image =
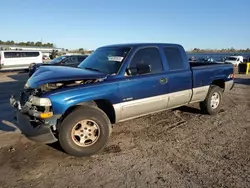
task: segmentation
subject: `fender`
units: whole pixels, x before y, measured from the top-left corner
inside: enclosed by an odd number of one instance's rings
[[[110,82],[98,84],[90,86],[84,87],[76,87],[69,89],[60,91],[60,93],[58,90],[49,94],[41,96],[46,97],[50,99],[52,103],[52,106],[54,114],[62,114],[69,108],[78,104],[83,103],[89,101],[93,101],[101,99],[110,101],[111,104],[114,104],[119,103],[118,86],[118,82],[112,82],[114,81]]]

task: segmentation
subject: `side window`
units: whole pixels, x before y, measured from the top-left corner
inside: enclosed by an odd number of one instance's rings
[[[4,52],[4,57],[7,58],[12,58],[12,52]]]
[[[75,56],[71,56],[73,57],[67,57],[69,58],[65,59],[64,63],[67,64],[74,64],[78,62],[77,57]]]
[[[130,63],[129,68],[135,68],[137,64],[146,64],[150,65],[151,69],[151,73],[153,74],[155,73],[159,73],[163,71],[163,66],[160,54],[158,49],[154,47],[151,47],[147,48],[139,49],[135,54],[132,59]]]
[[[39,52],[20,52],[22,55],[22,57],[35,57],[39,56]]]
[[[185,69],[185,65],[183,60],[182,55],[179,49],[175,47],[166,47],[165,46],[164,51],[167,61],[168,65],[170,70],[178,70]]]
[[[5,59],[6,58],[20,58],[21,57],[21,53],[19,52],[4,52]]]
[[[27,57],[35,57],[39,56],[39,52],[28,52],[27,55]]]
[[[78,63],[80,63],[88,57],[86,56],[79,56],[78,59]]]

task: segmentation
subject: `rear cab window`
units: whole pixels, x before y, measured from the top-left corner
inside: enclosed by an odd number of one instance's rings
[[[183,70],[187,68],[184,60],[182,56],[181,50],[177,47],[165,47],[163,48],[164,52],[167,62],[168,66],[170,71],[181,70]]]

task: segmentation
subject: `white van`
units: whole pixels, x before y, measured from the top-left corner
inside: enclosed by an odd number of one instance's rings
[[[32,63],[43,63],[43,56],[41,52],[39,51],[26,51],[20,50],[22,51],[0,51],[0,70],[11,70],[24,69],[28,69],[29,65]]]
[[[226,63],[230,63],[236,66],[237,66],[241,63],[243,63],[243,56],[231,56],[227,57],[225,61]]]

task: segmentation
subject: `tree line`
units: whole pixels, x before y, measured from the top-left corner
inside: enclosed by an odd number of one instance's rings
[[[54,47],[56,46],[52,43],[49,43],[35,42],[30,41],[26,42],[14,42],[13,40],[9,41],[4,41],[0,40],[0,45],[13,45],[28,46],[32,46],[47,47]]]
[[[250,52],[250,48],[242,49],[234,49],[233,47],[231,48],[215,49],[205,49],[195,48],[188,52],[197,53],[208,53],[206,52],[213,53],[218,53],[222,52],[220,53],[227,52],[225,53],[232,52],[234,53],[239,52]]]

